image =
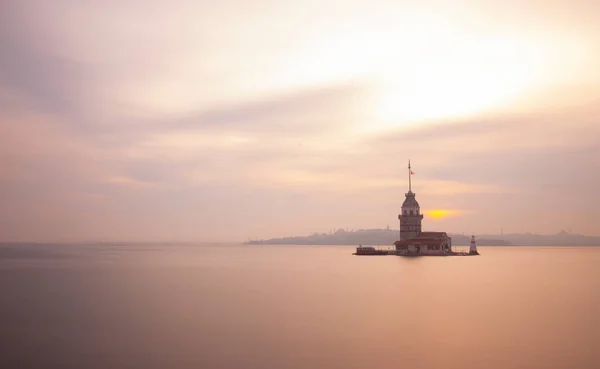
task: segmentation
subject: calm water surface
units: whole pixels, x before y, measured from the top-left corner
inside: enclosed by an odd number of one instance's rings
[[[353,247],[333,246],[144,246],[58,246],[0,247],[0,360],[3,368],[114,368],[205,368],[209,369],[232,368],[346,368],[462,368],[600,368],[600,247],[564,248],[524,247],[480,248],[481,257],[416,258],[352,256]]]

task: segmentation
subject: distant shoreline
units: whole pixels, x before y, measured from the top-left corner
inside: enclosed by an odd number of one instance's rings
[[[398,239],[399,230],[385,229],[364,229],[353,231],[339,229],[335,232],[329,233],[316,233],[306,236],[297,236],[259,240],[250,240],[242,243],[246,245],[356,245],[360,244],[369,245],[392,246],[394,241]],[[516,246],[520,245],[535,246],[600,246],[600,237],[575,234],[562,231],[552,235],[540,235],[528,233],[522,234],[480,235],[476,235],[478,245],[485,246]],[[450,234],[453,246],[468,246],[470,242],[470,235]]]

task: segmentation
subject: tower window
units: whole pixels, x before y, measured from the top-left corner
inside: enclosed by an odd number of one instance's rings
[[[410,210],[410,215],[414,215],[414,211],[412,210]]]

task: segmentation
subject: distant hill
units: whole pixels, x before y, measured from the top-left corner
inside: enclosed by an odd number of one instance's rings
[[[336,232],[330,234],[324,233],[314,233],[310,235],[268,239],[264,240],[252,240],[244,243],[251,245],[356,245],[360,244],[371,245],[392,245],[398,238],[399,230],[385,229],[362,229],[355,231],[347,231],[339,228]],[[579,235],[562,231],[552,235],[538,235],[529,233],[521,234],[489,235],[476,235],[478,245],[483,246],[600,246],[600,237]],[[470,241],[470,235],[449,234],[452,238],[452,244],[456,246],[469,245]]]
[[[514,245],[539,246],[600,246],[600,237],[596,236],[588,236],[562,231],[558,233],[549,235],[541,235],[529,233],[519,234],[506,234],[498,236]],[[487,235],[482,235],[478,237],[492,237]],[[483,243],[477,242],[479,243],[483,245]]]
[[[324,233],[317,233],[307,236],[299,236],[269,239],[265,240],[252,240],[244,243],[252,245],[349,245],[356,245],[360,244],[373,245],[392,245],[399,238],[399,230],[385,229],[363,229],[355,231],[347,231],[339,228],[336,232],[330,234]],[[504,240],[491,237],[483,237],[477,239],[478,245],[503,246],[510,245],[510,243]],[[453,246],[469,245],[470,241],[470,237],[451,234]]]
[[[285,245],[289,244],[298,245],[348,245],[361,244],[384,245],[392,245],[398,238],[398,230],[377,229],[350,231],[340,229],[335,232],[330,234],[324,233],[314,233],[308,236],[297,236],[280,238],[276,238],[264,240],[254,240],[246,242],[246,244],[274,244]]]

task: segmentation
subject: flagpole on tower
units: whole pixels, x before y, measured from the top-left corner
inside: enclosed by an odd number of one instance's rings
[[[411,173],[412,175],[411,168],[410,160],[409,158],[408,164],[409,180],[409,192],[413,192],[411,190]]]

